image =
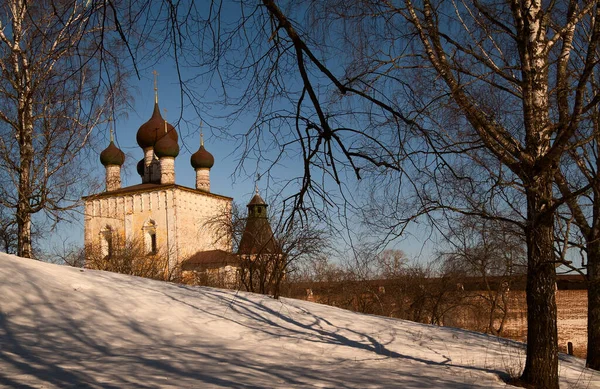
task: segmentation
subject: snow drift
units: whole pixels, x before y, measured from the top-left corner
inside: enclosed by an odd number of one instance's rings
[[[266,296],[207,288],[182,286],[117,274],[66,267],[0,254],[0,386],[30,388],[227,388],[462,388],[467,387],[484,388],[507,387],[500,377],[518,373],[524,362],[523,344],[471,332],[361,314],[303,301],[288,299],[274,300]],[[600,388],[600,374],[586,369],[581,359],[560,355],[561,388]]]

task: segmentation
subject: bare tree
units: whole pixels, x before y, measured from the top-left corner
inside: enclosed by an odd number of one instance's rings
[[[130,240],[125,240],[118,236],[113,236],[108,243],[109,247],[104,249],[100,244],[91,244],[85,248],[85,267],[91,269],[107,271],[165,281],[174,281],[179,273],[178,268],[169,268],[169,257],[166,253],[159,251],[155,253],[148,254],[143,241],[138,239]]]
[[[230,213],[225,213],[208,222],[208,225],[218,231],[216,239],[227,239],[232,238],[233,252],[238,254],[240,261],[240,282],[247,291],[271,295],[275,298],[279,298],[282,284],[286,278],[299,270],[303,263],[313,260],[325,254],[329,246],[328,234],[323,230],[310,223],[299,223],[291,224],[282,222],[285,218],[278,218],[281,222],[276,224],[271,224],[271,220],[278,220],[272,216],[263,218],[262,223],[250,223],[256,215],[249,214],[243,217],[239,207],[234,204]]]
[[[67,238],[63,238],[60,243],[56,243],[48,252],[42,253],[41,259],[46,262],[74,267],[83,268],[85,265],[85,251],[83,247],[69,241]]]
[[[109,109],[118,105],[119,99],[107,97],[113,87],[121,82],[121,75],[118,71],[120,43],[116,41],[112,51],[104,50],[104,45],[110,45],[112,27],[104,5],[72,0],[44,1],[7,0],[0,5],[0,68],[2,75],[0,82],[0,183],[0,201],[2,206],[14,209],[17,232],[17,255],[32,257],[31,240],[32,215],[42,211],[52,220],[59,221],[64,216],[63,211],[73,209],[82,194],[77,190],[81,181],[80,169],[71,169],[76,164],[81,167],[86,156],[84,152],[91,138],[95,126],[111,114]]]
[[[484,331],[501,336],[509,311],[507,295],[514,276],[526,273],[525,244],[522,234],[510,228],[511,224],[463,216],[450,227],[450,231],[446,237],[449,248],[439,253],[439,258],[446,273],[452,273],[458,275],[460,280],[469,281],[468,277],[476,278],[477,283],[482,285],[481,291],[478,291],[478,300],[487,306],[488,319]]]
[[[464,280],[464,275],[442,269],[437,263],[425,264],[411,263],[401,250],[386,250],[376,254],[369,245],[363,244],[347,259],[340,264],[329,263],[322,259],[312,265],[301,280],[295,280],[294,296],[298,296],[298,287],[308,289],[314,299],[321,303],[370,314],[375,314],[437,325],[453,324],[473,328],[472,324],[456,318],[470,304],[467,293],[458,287]]]
[[[17,234],[16,223],[13,215],[9,214],[9,210],[3,206],[0,206],[0,241],[2,245],[1,249],[6,253],[11,254],[16,254],[17,242]]]

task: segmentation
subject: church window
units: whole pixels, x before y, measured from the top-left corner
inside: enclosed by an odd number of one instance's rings
[[[151,239],[151,251],[154,255],[157,251],[157,249],[156,234],[154,233],[150,235]]]
[[[101,253],[104,258],[108,258],[112,257],[114,253],[113,246],[113,229],[108,225],[103,229],[101,230],[100,235],[100,245]]]
[[[150,220],[145,223],[143,228],[144,238],[144,242],[145,250],[147,254],[156,254],[158,251],[157,243],[156,228],[156,223],[152,220]]]

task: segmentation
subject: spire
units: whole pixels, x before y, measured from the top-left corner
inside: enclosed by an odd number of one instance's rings
[[[204,146],[203,133],[203,123],[204,122],[200,121],[200,146],[202,147]]]
[[[154,84],[155,98],[155,102],[157,105],[158,101],[158,93],[157,80],[158,72],[155,70],[153,70],[154,80]]]
[[[259,182],[261,177],[259,173],[257,171],[256,175],[255,190],[255,196],[259,196],[259,191],[258,182]]]
[[[114,137],[112,123],[112,115],[108,120],[109,124],[110,142],[113,143],[114,141]]]

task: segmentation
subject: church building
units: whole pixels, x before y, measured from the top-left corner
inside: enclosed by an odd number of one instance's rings
[[[124,241],[138,240],[142,242],[146,252],[150,254],[159,252],[167,255],[170,269],[175,268],[179,263],[197,253],[215,250],[231,252],[232,238],[212,227],[210,221],[231,213],[232,198],[210,192],[210,170],[214,163],[214,157],[205,149],[201,133],[200,149],[191,156],[190,163],[196,174],[195,189],[175,184],[175,161],[179,153],[178,136],[176,129],[161,116],[158,101],[158,95],[155,80],[155,100],[153,113],[149,120],[138,129],[136,138],[144,157],[137,163],[137,171],[141,179],[141,184],[121,187],[121,168],[125,159],[124,153],[115,145],[111,129],[110,145],[100,154],[100,160],[106,171],[106,188],[104,192],[84,197],[84,241],[86,245],[100,245],[103,256],[110,256],[113,250],[112,243],[117,239]]]

